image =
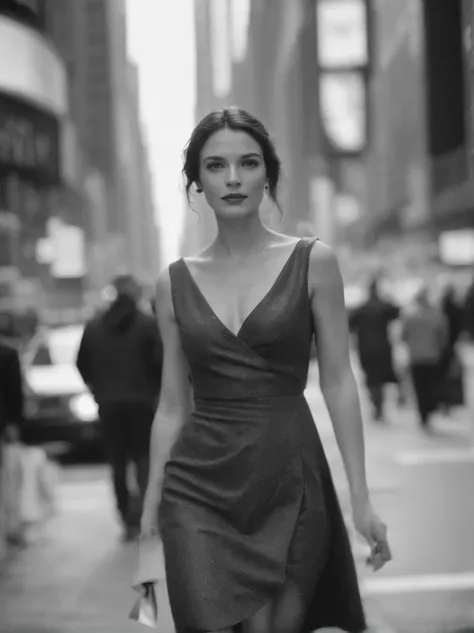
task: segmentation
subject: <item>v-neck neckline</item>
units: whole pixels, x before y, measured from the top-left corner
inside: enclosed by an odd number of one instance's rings
[[[180,261],[192,286],[198,295],[213,318],[218,322],[222,329],[236,339],[240,340],[244,327],[258,310],[266,303],[273,293],[293,261],[300,246],[303,241],[303,237],[297,241],[292,250],[269,289],[244,319],[237,332],[233,332],[222,320],[217,314],[207,299],[196,281],[183,257],[180,258]]]

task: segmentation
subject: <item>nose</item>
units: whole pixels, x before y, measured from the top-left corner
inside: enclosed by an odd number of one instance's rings
[[[228,169],[227,180],[227,186],[230,187],[237,187],[241,185],[239,171],[236,165],[234,164],[230,164]]]

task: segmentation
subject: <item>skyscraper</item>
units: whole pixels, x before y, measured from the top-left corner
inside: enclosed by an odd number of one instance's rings
[[[104,218],[90,218],[90,240],[94,251],[100,250],[102,266],[106,268],[105,277],[113,274],[122,267],[140,275],[156,266],[158,241],[154,218],[153,202],[146,158],[145,141],[139,119],[138,82],[136,70],[132,70],[128,59],[125,0],[49,0],[48,24],[51,34],[67,63],[70,77],[70,93],[73,106],[71,115],[77,127],[77,134],[87,167],[92,174],[94,193],[99,187],[103,194],[97,198],[94,213],[101,214]],[[99,197],[106,208],[100,208]]]

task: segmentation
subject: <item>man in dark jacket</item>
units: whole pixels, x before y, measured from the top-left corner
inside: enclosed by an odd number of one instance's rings
[[[13,439],[17,437],[23,417],[24,396],[19,355],[16,349],[6,341],[0,340],[0,439]]]
[[[373,280],[370,286],[368,300],[362,305],[353,311],[350,317],[350,328],[356,338],[360,364],[365,375],[367,387],[374,410],[375,419],[382,420],[384,411],[384,385],[388,383],[397,383],[398,381],[394,370],[392,356],[392,347],[389,336],[389,324],[398,318],[400,311],[398,307],[382,299],[379,294],[377,280]]]
[[[117,505],[125,530],[125,539],[132,540],[138,534],[141,510],[148,478],[150,432],[160,393],[162,364],[162,346],[156,321],[153,317],[142,312],[139,308],[140,289],[134,278],[128,275],[122,275],[115,280],[116,299],[104,313],[92,319],[85,328],[77,359],[78,370],[97,401],[108,457],[111,465]],[[130,461],[134,464],[140,495],[139,504],[131,494],[127,480],[127,468]]]

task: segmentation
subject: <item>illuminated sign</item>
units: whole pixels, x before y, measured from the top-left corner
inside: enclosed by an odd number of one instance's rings
[[[330,69],[367,65],[368,59],[367,14],[365,0],[317,0],[317,26],[318,62],[321,68]]]
[[[22,97],[34,102],[58,116],[62,116],[67,113],[67,77],[63,61],[50,44],[45,40],[41,34],[16,22],[8,17],[0,16],[0,90]]]
[[[471,266],[474,262],[474,230],[470,229],[457,230],[447,231],[440,234],[438,244],[440,260],[447,265],[464,265]]]
[[[346,72],[321,72],[319,86],[320,94],[320,106],[322,123],[331,151],[350,154],[361,152],[366,146],[366,89],[363,75],[358,71],[348,71]]]

